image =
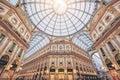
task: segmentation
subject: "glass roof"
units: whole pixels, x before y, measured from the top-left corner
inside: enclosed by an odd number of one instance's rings
[[[92,60],[96,69],[99,70],[100,70],[104,67],[100,57],[99,54],[100,53],[94,53],[93,57],[92,55]]]
[[[54,36],[68,36],[73,34],[79,31],[85,27],[87,27],[86,26],[91,18],[96,8],[96,0],[23,0],[23,4],[25,9],[27,13],[30,18],[31,22],[33,23],[35,27],[34,28],[46,33],[47,34]]]
[[[40,32],[36,32],[33,36],[29,44],[30,46],[30,47],[26,52],[24,58],[26,58],[33,54],[34,53],[39,50],[50,42],[50,40],[48,37],[48,35],[43,34],[45,33],[48,34],[52,37],[65,36],[65,37],[73,35],[72,42],[86,51],[87,51],[92,47],[93,43],[89,35],[89,33],[84,31],[85,28],[87,28],[87,25],[91,19],[96,9],[97,2],[96,4],[96,1],[98,0],[21,0],[22,8],[27,14],[27,15],[30,19],[34,26],[34,28],[36,31],[40,31]],[[6,0],[8,1],[14,5],[16,6],[19,0]],[[76,33],[77,31],[77,34],[74,33]],[[23,7],[24,5],[24,9]],[[29,20],[28,18],[27,20]],[[74,35],[72,34],[76,34]]]
[[[49,38],[45,35],[38,32],[36,32],[33,36],[30,42],[29,43],[30,46],[28,50],[27,50],[25,55],[24,58],[27,58],[28,57],[42,48],[50,42]]]
[[[17,5],[19,0],[6,0],[9,2],[13,5],[16,6]]]
[[[87,51],[92,47],[93,43],[93,42],[90,37],[88,32],[82,32],[81,30],[81,32],[77,34],[72,38],[72,42],[86,51]]]

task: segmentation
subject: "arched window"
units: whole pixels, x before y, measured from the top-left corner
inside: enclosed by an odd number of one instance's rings
[[[103,56],[105,56],[105,53],[103,49],[101,47],[100,50]]]
[[[20,0],[7,0],[8,2],[15,6],[17,6],[19,1]]]
[[[0,33],[0,42],[2,42],[5,37],[6,36]]]
[[[59,70],[58,68],[58,72],[64,72],[64,69],[60,68]]]
[[[55,72],[55,67],[51,67],[50,70],[50,72]]]
[[[7,55],[5,55],[1,57],[0,62],[0,66],[2,66],[2,67],[6,65],[7,65],[7,64],[9,60],[9,56]]]
[[[114,69],[114,67],[112,63],[109,59],[106,59],[105,62],[109,70]]]
[[[108,45],[112,51],[116,51],[116,50],[111,42],[108,42]]]
[[[117,54],[115,57],[116,60],[119,65],[120,65],[120,54]]]
[[[106,4],[110,2],[112,0],[103,0],[103,3]]]

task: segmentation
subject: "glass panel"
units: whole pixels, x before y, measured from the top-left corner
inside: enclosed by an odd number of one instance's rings
[[[79,33],[75,35],[72,39],[73,44],[74,43],[84,50],[87,51],[92,47],[93,43],[93,41],[91,39],[90,34],[89,36],[88,32],[79,32]]]
[[[112,0],[103,0],[105,4],[110,2]]]
[[[75,0],[25,0],[23,3],[25,7],[24,8],[26,12],[27,10],[27,13],[29,16],[31,20],[36,27],[37,28],[50,35],[57,36],[68,36],[73,34],[78,31],[79,31],[85,27],[86,27],[86,26],[91,18],[93,14],[96,9],[95,10],[96,6],[96,0],[87,0],[89,1],[81,0],[83,1],[79,0],[77,1]]]
[[[115,51],[116,50],[110,41],[109,43],[108,41],[108,44],[112,51]]]
[[[18,57],[21,57],[21,55],[23,51],[23,49],[21,49],[18,55]]]
[[[46,45],[50,42],[49,38],[45,35],[41,33],[37,32],[33,35],[33,36],[30,42],[29,43],[30,47],[29,48],[26,52],[24,58],[28,58],[28,57],[36,52]]]
[[[105,56],[104,50],[101,48],[100,48],[102,55]]]
[[[17,44],[13,43],[9,50],[9,52],[11,52],[12,53],[14,48],[15,48],[16,45]]]
[[[64,72],[64,69],[58,69],[58,72]]]
[[[13,5],[16,6],[17,5],[19,0],[6,0],[9,2]]]
[[[5,37],[6,36],[0,33],[0,42],[2,42],[2,41]]]

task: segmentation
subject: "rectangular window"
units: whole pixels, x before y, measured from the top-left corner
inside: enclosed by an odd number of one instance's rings
[[[67,69],[67,72],[73,72],[73,69]]]
[[[55,69],[50,69],[50,72],[55,72]]]
[[[64,69],[58,69],[58,72],[64,72]]]
[[[9,52],[11,52],[12,53],[14,48],[15,48],[16,45],[17,44],[13,43],[9,50]]]
[[[103,56],[105,56],[105,53],[103,49],[101,47],[100,50]]]
[[[21,49],[18,55],[18,57],[21,57],[21,55],[23,51],[23,49]]]
[[[0,42],[2,42],[2,41],[5,37],[6,36],[0,33]]]
[[[108,41],[108,45],[112,51],[115,51],[116,50],[110,41],[109,43]]]

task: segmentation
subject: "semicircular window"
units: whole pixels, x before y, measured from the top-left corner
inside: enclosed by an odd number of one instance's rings
[[[83,31],[82,33],[82,31],[77,34],[72,38],[72,42],[77,45],[81,48],[86,51],[90,51],[88,50],[93,46],[93,42],[88,32]]]
[[[26,52],[24,56],[24,59],[28,58],[30,56],[42,48],[50,42],[49,38],[45,35],[41,33],[37,32],[33,35],[33,36],[30,42],[29,41],[29,46],[30,46],[28,50]]]
[[[35,28],[39,29],[41,31],[46,33],[47,34],[54,36],[69,36],[79,31],[85,27],[87,27],[86,26],[93,14],[96,8],[96,0],[24,0],[22,4],[24,5],[25,10],[30,18],[30,19],[35,26]]]
[[[15,6],[17,6],[17,5],[19,1],[20,0],[7,0],[8,2]]]

